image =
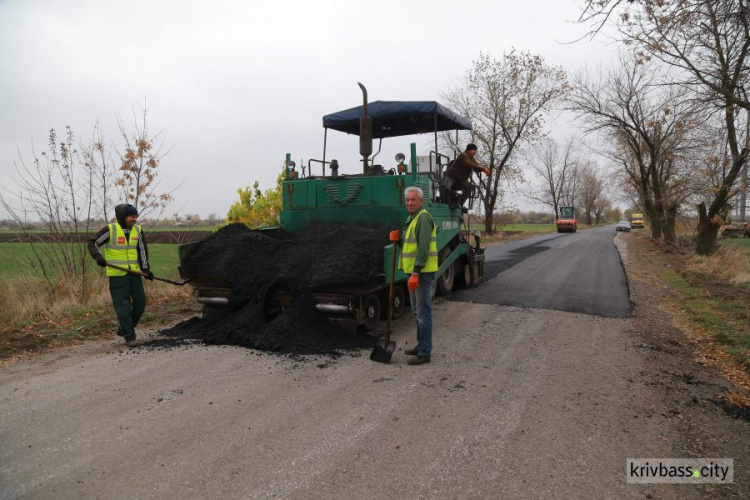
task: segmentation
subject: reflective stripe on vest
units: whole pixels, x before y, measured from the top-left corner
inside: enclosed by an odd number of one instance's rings
[[[436,225],[430,214],[423,208],[412,220],[407,228],[404,238],[404,243],[399,264],[399,268],[404,270],[407,274],[413,272],[415,260],[416,260],[418,249],[415,233],[418,220],[422,215],[426,215],[433,223],[433,225],[429,247],[428,257],[425,265],[421,272],[434,272],[438,271],[437,231]]]
[[[134,225],[130,232],[130,238],[127,237],[119,223],[111,223],[109,226],[109,240],[104,249],[104,256],[108,263],[131,269],[131,270],[140,271],[137,248],[140,239],[141,229],[140,225]],[[107,266],[106,270],[107,276],[124,276],[128,273]]]

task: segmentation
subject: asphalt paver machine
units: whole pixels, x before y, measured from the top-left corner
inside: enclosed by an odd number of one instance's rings
[[[471,122],[434,101],[367,101],[367,90],[361,85],[364,105],[323,116],[324,137],[323,158],[309,160],[301,175],[290,154],[285,157],[286,178],[283,182],[283,205],[278,226],[289,233],[301,232],[313,227],[363,226],[401,228],[408,215],[404,202],[404,190],[411,186],[419,186],[425,195],[424,207],[431,215],[437,226],[439,266],[434,284],[434,293],[446,295],[455,287],[473,287],[483,280],[485,255],[478,235],[471,232],[464,220],[461,208],[449,203],[443,180],[450,158],[438,152],[438,133],[444,131],[471,130]],[[392,246],[383,247],[383,273],[363,282],[345,283],[310,290],[318,311],[332,318],[352,321],[366,331],[374,330],[388,309],[390,279],[396,280],[392,317],[397,318],[405,308],[407,294],[405,284],[408,277],[399,269],[391,276],[390,265]],[[218,284],[209,278],[189,275],[180,266],[181,275],[198,289],[198,302],[204,304],[204,315],[226,312],[239,307],[252,298],[237,297],[230,283]],[[399,154],[392,169],[372,162],[373,142],[425,133],[435,134],[435,148],[419,162],[416,143],[409,144],[409,162],[404,154]],[[358,173],[343,173],[336,159],[327,159],[326,143],[329,130],[359,135],[362,167]],[[281,284],[265,291],[262,297],[270,313],[284,309],[292,299]],[[181,261],[188,258],[196,243],[179,247]]]

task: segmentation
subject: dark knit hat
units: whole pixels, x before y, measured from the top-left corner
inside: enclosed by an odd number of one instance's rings
[[[466,151],[474,150],[474,151],[478,150],[477,146],[475,144],[471,143],[469,143],[466,147]]]
[[[137,216],[138,212],[136,208],[132,205],[128,205],[125,210],[124,215],[125,217],[130,216]]]

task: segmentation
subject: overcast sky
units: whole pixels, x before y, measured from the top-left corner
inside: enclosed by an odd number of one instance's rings
[[[118,144],[117,116],[130,126],[133,113],[148,98],[150,129],[162,131],[166,146],[173,147],[159,168],[162,188],[177,188],[172,212],[225,215],[236,196],[236,189],[258,180],[264,188],[273,186],[287,152],[296,161],[322,157],[323,136],[322,115],[362,104],[358,80],[366,84],[371,100],[437,100],[450,87],[456,85],[482,51],[496,57],[513,48],[530,51],[570,71],[607,62],[617,49],[601,40],[562,44],[580,37],[584,28],[571,22],[578,17],[583,0],[477,0],[451,1],[270,0],[220,1],[0,0],[0,176],[4,185],[15,175],[13,163],[19,154],[29,161],[32,140],[38,152],[44,147],[49,129],[70,125],[80,137],[90,136],[97,121],[111,142]],[[330,132],[327,157],[340,159],[342,173],[360,171],[357,137]],[[420,153],[428,154],[425,137],[385,139],[379,163],[389,166],[396,151],[408,153],[409,141],[420,144]],[[558,138],[574,132],[562,119],[552,125]]]

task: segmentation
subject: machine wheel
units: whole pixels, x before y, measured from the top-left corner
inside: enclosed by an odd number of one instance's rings
[[[291,291],[288,285],[285,281],[280,280],[273,283],[266,292],[264,299],[264,307],[267,318],[274,318],[283,312],[285,308],[289,306],[292,300]]]
[[[406,301],[403,283],[397,283],[394,287],[394,296],[392,314],[392,319],[396,320],[402,315],[405,308]],[[385,305],[388,303],[389,297],[389,288],[386,288],[383,292],[383,296],[381,303]],[[388,320],[388,311],[387,307],[383,307],[381,313],[381,319]]]
[[[363,309],[362,314],[363,322],[362,326],[365,331],[373,331],[378,326],[381,314],[381,306],[379,298],[375,295],[368,295],[363,302]]]
[[[446,270],[436,281],[436,290],[438,295],[443,296],[448,295],[453,288],[456,268],[456,261],[446,269]],[[448,247],[446,248],[440,253],[438,261],[441,263],[449,256],[452,250]]]
[[[465,278],[466,266],[461,257],[453,264],[455,265],[454,274],[454,289],[458,290],[462,289],[467,288],[467,283]]]
[[[463,273],[462,271],[463,277],[464,287],[467,289],[473,288],[475,285],[474,281],[472,280],[472,276],[470,267],[470,264],[464,264],[462,267]]]
[[[437,295],[442,296],[448,295],[453,288],[455,279],[456,269],[456,264],[454,261],[446,270],[436,281],[436,287]]]

